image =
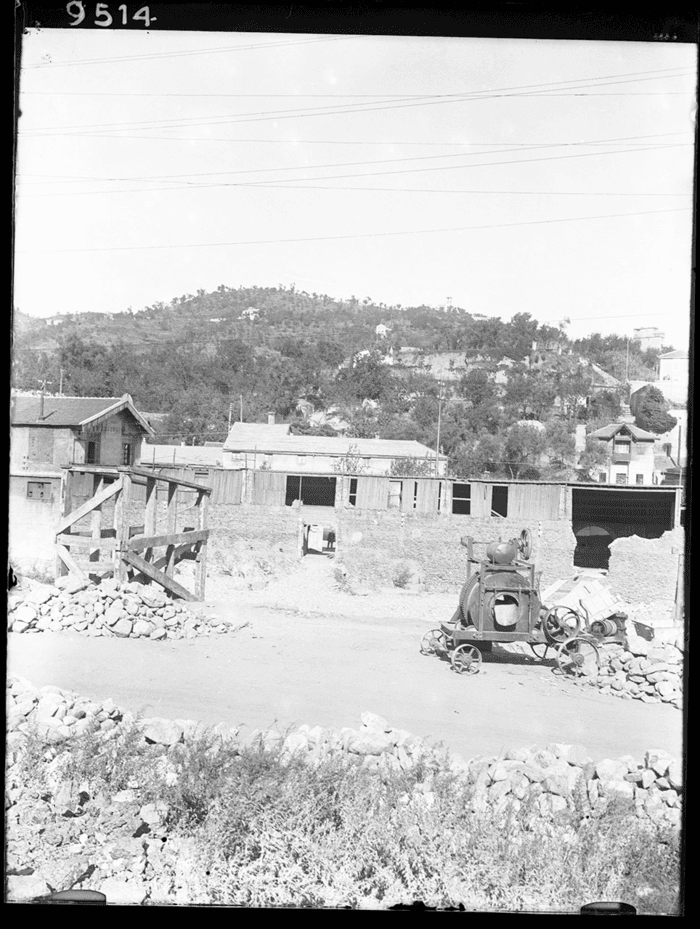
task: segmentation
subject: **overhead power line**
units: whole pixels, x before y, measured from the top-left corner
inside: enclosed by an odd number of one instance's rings
[[[472,157],[485,154],[499,154],[524,151],[522,147],[512,148],[498,148],[490,152],[464,152],[434,155],[408,156],[393,158],[311,165],[289,166],[192,173],[182,173],[167,175],[148,175],[125,177],[103,177],[67,176],[60,180],[31,182],[45,184],[63,184],[78,181],[85,183],[96,181],[111,181],[120,182],[166,180],[201,177],[224,176],[245,173],[265,173],[281,171],[306,171],[330,168],[433,160],[438,159]],[[623,137],[614,139],[557,143],[531,143],[525,151],[564,147],[593,147],[603,145],[625,143],[643,146],[642,150],[659,148],[659,142],[640,142],[645,139],[658,139],[663,137],[685,135],[686,131],[673,133],[662,133],[646,136]],[[664,142],[662,147],[684,147],[692,143]],[[19,173],[18,180],[26,176]]]
[[[414,230],[405,230],[375,233],[360,233],[329,236],[313,236],[275,239],[163,245],[117,246],[59,249],[41,249],[21,250],[18,254],[41,253],[46,254],[99,252],[114,251],[143,251],[188,248],[230,247],[235,246],[308,242],[313,241],[337,241],[341,240],[458,232],[502,228],[513,228],[529,226],[569,223],[604,219],[663,214],[690,211],[689,208],[672,208],[660,210],[627,212],[623,213],[505,223],[486,224],[470,226]]]
[[[279,41],[255,43],[247,43],[239,45],[175,51],[144,55],[121,56],[109,58],[77,59],[73,61],[45,61],[35,64],[24,65],[23,70],[28,70],[96,64],[106,64],[135,61],[160,60],[171,58],[206,55],[233,51],[250,50],[296,46],[346,40],[361,37],[353,35],[341,35],[339,36],[314,36],[304,39],[289,41]]]
[[[304,189],[302,182],[310,180],[331,180],[443,171],[455,171],[479,167],[524,164],[536,162],[561,160],[587,157],[657,151],[676,146],[661,145],[648,149],[626,149],[541,157],[530,159],[515,159],[503,161],[479,162],[463,165],[455,165],[432,167],[418,167],[406,169],[355,173],[305,178],[283,178],[284,185],[277,185],[268,181],[223,182],[215,184],[197,184],[186,182],[170,187],[131,188],[110,190],[23,194],[26,197],[57,197],[151,192],[152,191],[175,192],[229,188],[264,188]],[[252,169],[241,173],[255,173],[259,170],[269,169]],[[330,189],[352,189],[339,187]]]
[[[468,93],[447,97],[419,95],[408,97],[402,102],[380,102],[373,104],[352,104],[283,110],[265,111],[261,113],[226,114],[216,117],[196,117],[185,119],[148,120],[59,127],[41,127],[34,130],[26,130],[27,136],[72,134],[73,129],[81,133],[87,130],[114,132],[142,127],[146,129],[161,127],[165,129],[265,121],[331,115],[345,115],[354,113],[371,112],[448,103],[456,103],[487,99],[496,99],[502,96],[530,96],[532,88],[536,89],[553,84],[567,87],[576,82],[580,89],[672,77],[680,77],[692,72],[682,70],[680,74],[672,75],[655,72],[631,72],[633,76],[623,75],[621,80],[607,80],[603,83],[581,83],[585,78],[574,81],[552,82]],[[594,78],[595,82],[602,78]]]

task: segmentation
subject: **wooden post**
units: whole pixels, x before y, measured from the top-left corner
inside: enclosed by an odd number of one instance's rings
[[[178,486],[176,483],[168,482],[167,501],[167,530],[168,536],[177,532],[177,516]],[[169,545],[166,549],[166,555],[165,574],[172,576],[174,568],[175,545]]]
[[[199,542],[196,558],[195,593],[196,599],[203,601],[205,598],[207,541]],[[206,530],[208,521],[209,497],[209,493],[199,493],[197,501],[197,528],[201,530]]]
[[[157,483],[155,478],[146,478],[146,498],[144,522],[144,535],[149,536],[155,536],[157,529]],[[146,549],[143,556],[146,561],[151,561],[153,556],[153,549]]]
[[[118,469],[122,482],[122,486],[116,501],[114,515],[116,535],[114,554],[114,578],[122,585],[128,581],[127,563],[122,556],[126,549],[129,539],[129,526],[132,479],[130,469],[125,467]]]
[[[101,537],[102,509],[100,504],[93,510],[91,518],[91,534],[93,543],[90,547],[88,561],[100,561]],[[103,475],[95,475],[93,495],[97,495],[104,487],[104,479]]]
[[[71,492],[71,472],[67,469],[63,469],[61,477],[61,500],[59,508],[60,517],[63,518],[70,512]],[[55,558],[55,564],[54,569],[56,579],[68,573],[68,569],[57,551]]]

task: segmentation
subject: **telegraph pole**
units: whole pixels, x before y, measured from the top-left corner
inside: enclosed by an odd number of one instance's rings
[[[438,399],[439,403],[438,412],[438,421],[436,447],[435,468],[435,477],[439,476],[439,452],[440,444],[441,422],[441,412],[443,397],[442,395],[443,391],[443,385],[441,380],[439,383],[439,395]]]

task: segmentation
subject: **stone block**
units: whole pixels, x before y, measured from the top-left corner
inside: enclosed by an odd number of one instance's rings
[[[144,737],[149,741],[158,744],[169,746],[177,743],[182,740],[184,732],[183,727],[174,721],[156,717],[141,720],[139,724]]]
[[[120,637],[128,637],[132,632],[133,625],[131,620],[125,618],[121,618],[111,627],[114,634]]]

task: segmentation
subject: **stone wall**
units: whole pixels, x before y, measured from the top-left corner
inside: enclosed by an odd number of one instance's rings
[[[610,544],[609,583],[614,593],[629,603],[655,601],[665,601],[671,609],[675,601],[678,576],[678,565],[685,546],[683,530],[679,528],[667,532],[659,539],[643,539],[636,535],[616,539]]]
[[[404,514],[393,512],[346,511],[338,514],[338,558],[347,569],[349,576],[357,578],[369,586],[391,586],[396,571],[403,561],[418,565],[424,576],[425,588],[431,592],[447,592],[459,587],[465,580],[467,551],[460,543],[460,538],[469,534],[475,540],[474,555],[478,558],[484,557],[487,545],[495,540],[516,538],[525,527],[521,521],[505,519],[478,519],[466,516],[448,516],[436,518],[419,514]],[[569,523],[564,521],[544,521],[530,527],[533,540],[532,558],[538,572],[542,571],[542,587],[560,578],[570,576],[573,569],[573,556],[576,540]]]

